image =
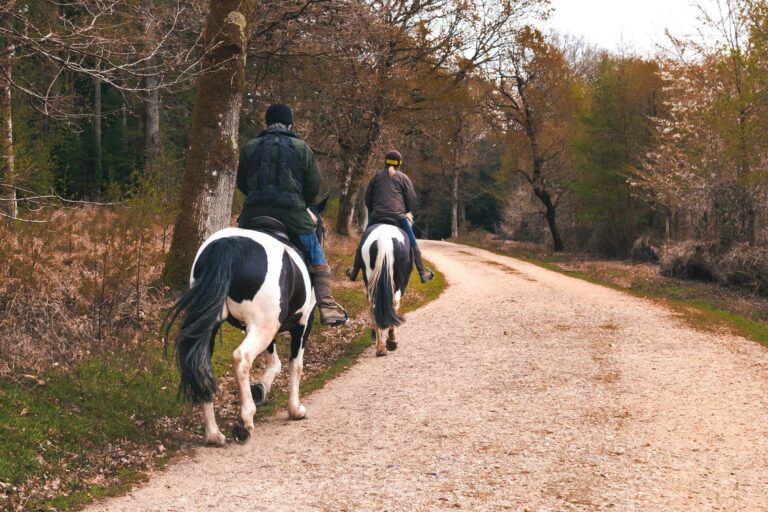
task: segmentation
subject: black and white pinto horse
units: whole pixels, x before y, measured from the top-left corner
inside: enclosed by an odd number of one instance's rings
[[[387,356],[387,350],[392,351],[397,349],[396,328],[406,320],[398,314],[400,304],[413,268],[413,255],[409,239],[406,233],[398,227],[387,224],[376,224],[365,230],[358,249],[368,298],[371,309],[371,318],[373,326],[373,336],[376,342],[376,356]]]
[[[291,342],[288,412],[290,418],[297,420],[305,417],[307,409],[300,403],[299,388],[303,367],[303,352],[314,320],[315,297],[311,286],[309,271],[301,255],[293,246],[265,232],[238,228],[225,228],[215,233],[202,244],[197,253],[192,269],[189,289],[171,310],[164,328],[167,339],[174,322],[181,312],[186,314],[176,341],[176,358],[180,373],[179,394],[202,406],[205,426],[205,440],[207,444],[224,445],[227,439],[219,429],[215,417],[213,399],[217,386],[211,360],[217,332],[223,322],[227,321],[246,332],[245,338],[232,355],[240,393],[239,418],[232,431],[238,441],[246,441],[253,432],[256,407],[264,402],[281,367],[274,340],[278,332],[290,332]],[[259,355],[263,355],[264,371],[255,385],[251,385],[249,375],[252,364]],[[314,211],[318,236],[322,242],[323,228],[319,213]]]

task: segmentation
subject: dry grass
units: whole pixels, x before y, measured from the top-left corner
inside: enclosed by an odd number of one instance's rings
[[[136,342],[136,333],[156,322],[163,296],[153,285],[161,270],[168,233],[157,227],[157,218],[137,203],[116,208],[62,210],[52,223],[15,225],[12,229],[5,223],[0,228],[0,285],[0,379],[26,373],[42,374],[54,366],[67,365],[86,359],[96,354],[109,354]]]

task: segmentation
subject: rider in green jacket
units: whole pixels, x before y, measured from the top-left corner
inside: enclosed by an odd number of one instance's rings
[[[347,321],[346,315],[333,298],[331,290],[330,268],[315,232],[315,223],[307,208],[315,204],[320,190],[321,178],[311,148],[291,130],[293,123],[293,113],[286,104],[273,104],[266,111],[266,128],[254,139],[245,144],[241,150],[237,178],[237,186],[245,196],[244,208],[238,220],[239,227],[249,229],[254,218],[265,216],[277,219],[285,225],[289,236],[300,243],[311,264],[310,274],[322,323],[326,325],[340,325]]]

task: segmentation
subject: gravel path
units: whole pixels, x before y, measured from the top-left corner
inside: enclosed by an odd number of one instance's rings
[[[524,510],[768,511],[768,350],[744,339],[698,332],[682,325],[669,311],[653,303],[480,250],[441,242],[424,242],[425,255],[446,274],[450,287],[439,299],[411,314],[399,334],[400,349],[381,359],[368,350],[356,366],[307,399],[308,420],[289,423],[285,411],[256,426],[255,437],[246,445],[199,449],[195,455],[177,463],[128,496],[100,504],[92,510],[116,511],[371,510]]]

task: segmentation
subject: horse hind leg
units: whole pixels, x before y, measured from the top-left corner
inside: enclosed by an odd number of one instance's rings
[[[396,340],[396,329],[392,326],[388,331],[388,335],[386,343],[386,347],[388,351],[394,351],[398,348],[398,344]]]
[[[204,402],[202,405],[205,433],[205,441],[207,445],[222,446],[226,445],[226,436],[222,433],[217,425],[213,400],[209,402]],[[210,350],[212,355],[215,342],[215,338],[219,330],[218,325],[213,331],[211,335],[210,346]]]
[[[264,371],[262,376],[256,384],[251,385],[251,392],[255,405],[259,406],[266,402],[267,397],[270,391],[274,380],[281,370],[281,362],[277,353],[276,348],[275,339],[262,354],[264,361]]]
[[[224,446],[226,443],[226,438],[222,432],[220,431],[216,421],[213,401],[203,403],[202,406],[205,430],[205,440],[206,444],[218,446]]]
[[[395,351],[398,347],[398,343],[396,339],[396,327],[390,327],[387,334],[386,347],[388,351]],[[402,293],[398,290],[395,294],[393,301],[393,306],[396,313],[399,312],[400,305]]]
[[[294,420],[299,420],[306,417],[306,407],[301,404],[299,395],[300,383],[303,370],[303,356],[305,345],[310,333],[314,318],[314,310],[310,315],[306,325],[299,325],[291,330],[291,357],[289,363],[290,377],[288,407],[288,413],[290,418]]]
[[[240,412],[238,420],[233,428],[233,435],[237,441],[244,442],[248,440],[254,429],[253,417],[256,411],[256,405],[251,394],[250,371],[254,360],[260,354],[272,343],[274,333],[265,333],[262,329],[249,325],[247,329],[247,335],[238,348],[233,351],[233,365],[236,375],[240,392]]]
[[[380,328],[374,321],[374,326],[376,349],[376,356],[379,357],[386,356],[387,352],[385,342],[387,340],[388,328]]]

